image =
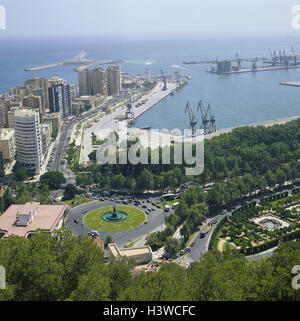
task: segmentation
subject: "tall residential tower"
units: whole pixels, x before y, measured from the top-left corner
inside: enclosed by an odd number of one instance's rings
[[[40,124],[39,113],[36,111],[23,109],[15,112],[14,119],[15,138],[16,146],[16,159],[20,164],[21,166],[26,168],[35,172],[35,174],[39,174],[41,169],[42,161],[42,146],[41,139]]]

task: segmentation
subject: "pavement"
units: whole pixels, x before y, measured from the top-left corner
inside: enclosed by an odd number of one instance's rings
[[[130,120],[119,120],[126,114],[127,108],[124,104],[124,107],[120,107],[109,114],[101,118],[99,121],[89,128],[86,128],[83,141],[84,148],[82,151],[81,162],[86,165],[89,161],[88,155],[93,151],[92,138],[92,132],[98,137],[96,138],[103,140],[108,137],[111,132],[114,131],[121,132],[123,129],[125,133],[124,137],[127,136],[127,126]],[[133,107],[132,110],[134,113],[134,119],[135,119],[154,106],[159,102],[169,95],[176,88],[177,84],[170,82],[168,85],[168,91],[162,91],[161,88],[162,83],[158,83],[158,84],[150,93],[143,96],[137,101],[132,104]],[[142,106],[138,107],[137,104],[139,104],[143,99],[145,102]],[[123,136],[122,134],[119,136]]]

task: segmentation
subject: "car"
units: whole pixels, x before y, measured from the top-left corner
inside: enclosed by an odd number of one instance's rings
[[[150,209],[154,212],[155,210],[155,208]]]
[[[184,253],[188,253],[191,252],[191,247],[187,247],[184,251],[186,252]]]
[[[87,234],[90,236],[95,237],[100,236],[100,235],[98,231],[92,231]]]
[[[145,205],[143,205],[142,208],[147,208],[147,206]]]
[[[180,252],[180,255],[184,255],[185,253],[184,249],[183,251],[182,249]]]
[[[227,210],[224,210],[220,213],[223,215],[227,214]]]
[[[73,221],[77,224],[80,222],[78,221],[80,220],[76,219]]]
[[[191,247],[194,247],[195,246],[195,242],[192,242],[191,245]]]

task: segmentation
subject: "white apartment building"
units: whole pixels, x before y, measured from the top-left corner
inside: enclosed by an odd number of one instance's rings
[[[34,171],[37,176],[40,172],[42,161],[42,147],[41,134],[39,114],[37,111],[25,109],[26,110],[20,110],[15,112],[14,120],[14,124],[16,145],[16,159],[22,166],[26,168]]]

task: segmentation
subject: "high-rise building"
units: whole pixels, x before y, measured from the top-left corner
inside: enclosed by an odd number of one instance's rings
[[[11,95],[15,95],[16,96],[20,99],[22,100],[24,97],[30,94],[31,94],[32,89],[31,87],[23,86],[16,86],[18,87],[11,88],[9,91]]]
[[[79,90],[79,95],[82,96],[87,96],[100,94],[101,95],[107,95],[107,74],[105,69],[101,68],[90,69],[85,69],[78,72]]]
[[[88,69],[84,69],[78,72],[79,94],[79,96],[84,96],[89,95],[89,79],[88,81],[89,75],[89,71]]]
[[[40,115],[41,114],[43,113],[43,109],[42,100],[40,96],[36,96],[31,94],[29,95],[24,97],[22,101],[22,104],[24,108],[33,109],[39,111]]]
[[[37,90],[41,89],[44,91],[40,93],[42,98],[42,102],[44,109],[48,109],[49,108],[49,104],[48,89],[50,87],[50,83],[48,79],[46,78],[44,78],[40,77],[42,78],[37,78],[29,79],[25,81],[25,86],[29,86],[32,87],[33,91],[32,93],[36,95],[39,95],[34,91]]]
[[[26,168],[35,172],[35,174],[39,174],[41,169],[42,161],[42,146],[39,113],[33,110],[23,109],[15,112],[14,121],[15,136],[16,146],[16,159],[20,164],[21,166]]]
[[[75,84],[69,84],[70,86],[70,91],[71,99],[75,99],[78,98],[78,94],[79,94],[78,90],[78,86]]]
[[[72,105],[71,100],[70,85],[66,83],[67,82],[62,79],[57,77],[54,77],[49,80],[51,84],[51,85],[48,90],[49,100],[50,113],[54,113],[58,112],[61,114],[61,118],[64,118],[72,115]]]
[[[115,95],[120,95],[121,89],[121,67],[119,66],[110,66],[107,70],[107,81],[108,95],[112,96]]]
[[[92,96],[93,94],[94,96],[98,94],[103,95],[107,95],[107,74],[105,69],[101,68],[97,68],[90,71],[91,77]]]
[[[8,127],[8,115],[9,107],[9,103],[0,101],[0,128],[4,128]]]

